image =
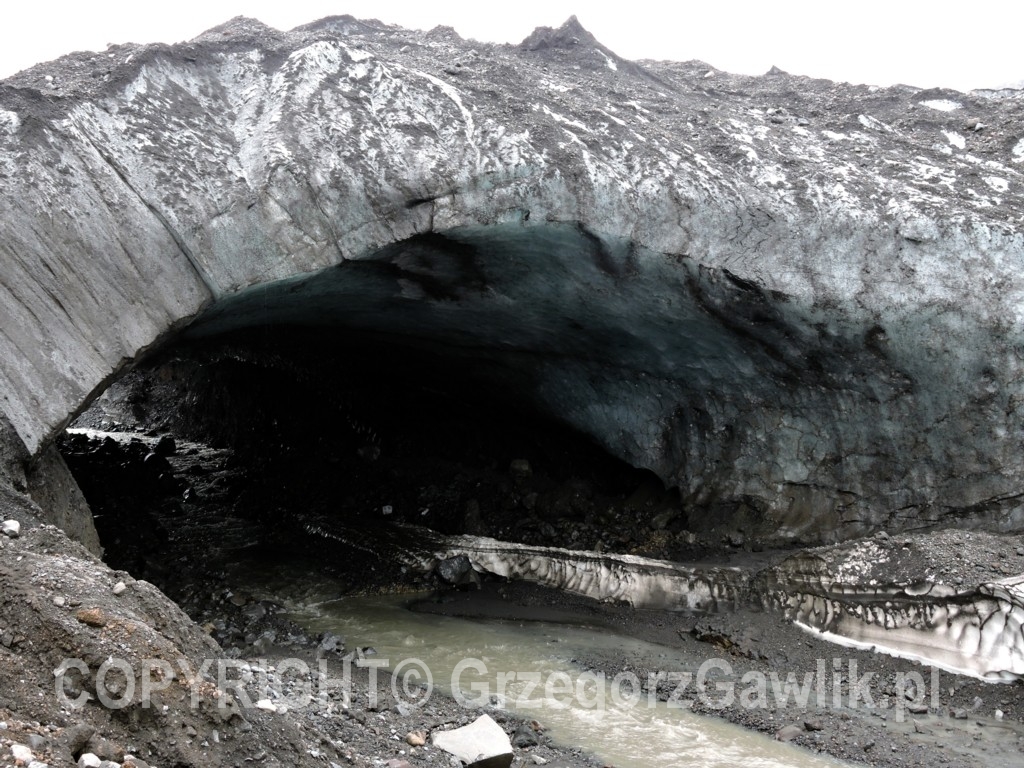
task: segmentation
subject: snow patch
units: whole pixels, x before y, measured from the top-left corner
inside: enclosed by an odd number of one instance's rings
[[[858,117],[858,122],[866,128],[874,130],[887,131],[891,132],[892,130],[888,125],[878,119],[861,113]]]
[[[992,189],[998,193],[1005,193],[1009,187],[1008,181],[1002,178],[991,176],[987,176],[982,178]]]
[[[609,69],[613,71],[617,71],[618,69],[617,63],[610,57],[602,52],[599,51],[604,58]]]
[[[588,127],[581,123],[571,119],[553,111],[546,106],[538,104],[534,108],[539,108],[547,115],[562,124],[573,127],[584,132],[590,133],[591,131]]]
[[[962,108],[962,104],[958,102],[946,99],[938,99],[934,100],[928,100],[919,102],[920,105],[939,111],[950,112]]]
[[[626,127],[627,123],[619,118],[613,115],[609,112],[602,109],[600,112],[610,118],[614,122],[622,127]]]
[[[418,70],[410,70],[415,74],[426,79],[439,89],[456,105],[463,117],[465,125],[465,134],[470,146],[474,148],[478,168],[480,165],[482,156],[481,151],[475,139],[475,124],[472,112],[465,106],[457,89],[441,79]]]
[[[943,131],[943,132],[950,144],[960,149],[965,149],[966,145],[966,140],[964,136],[955,131]]]
[[[542,80],[541,85],[548,90],[563,93],[569,92],[573,89],[570,86],[549,80]]]
[[[20,126],[20,119],[17,113],[3,110],[0,110],[0,129],[9,134],[14,134]]]

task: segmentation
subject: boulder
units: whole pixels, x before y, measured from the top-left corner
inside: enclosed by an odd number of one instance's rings
[[[506,733],[491,717],[485,714],[469,725],[454,730],[434,732],[431,742],[437,747],[460,759],[469,768],[509,768],[513,759],[512,745]]]

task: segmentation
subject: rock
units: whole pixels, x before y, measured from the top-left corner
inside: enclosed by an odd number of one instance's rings
[[[776,740],[788,742],[800,736],[804,733],[804,729],[796,725],[787,725],[777,731],[775,735]]]
[[[473,571],[472,564],[467,555],[458,555],[438,562],[435,570],[439,578],[445,582],[452,585],[458,585],[464,583],[469,578],[469,574]]]
[[[407,744],[416,747],[425,745],[427,736],[426,732],[422,731],[412,731],[407,734],[405,739]]]
[[[679,516],[679,512],[676,510],[666,510],[653,517],[651,521],[651,527],[655,530],[663,530],[667,528],[671,522]]]
[[[110,740],[94,734],[90,739],[86,747],[87,751],[97,756],[103,761],[118,762],[124,758],[125,750],[116,743]]]
[[[125,755],[124,759],[122,763],[122,768],[150,768],[148,763],[132,755]]]
[[[547,759],[534,753],[531,757],[532,762],[536,765],[545,765],[549,762]]]
[[[92,753],[85,753],[80,756],[77,762],[78,768],[99,768],[103,761],[96,755]]]
[[[59,742],[73,757],[81,754],[86,748],[86,746],[95,733],[95,729],[91,726],[83,724],[78,724],[66,728],[60,733],[58,738]]]
[[[278,707],[273,704],[269,699],[261,699],[256,702],[255,706],[259,709],[267,712],[274,713],[278,712]]]
[[[345,650],[345,641],[343,637],[337,634],[326,632],[321,636],[317,651],[318,659],[330,654],[343,654]]]
[[[75,616],[78,621],[89,626],[97,628],[101,628],[107,625],[109,619],[106,613],[100,608],[84,608],[76,611]]]
[[[169,435],[163,435],[158,441],[153,450],[156,455],[166,458],[177,454],[177,447],[175,439]]]
[[[804,720],[804,729],[809,732],[816,732],[824,730],[824,726],[820,720]]]
[[[66,598],[58,595],[53,598],[52,603],[57,607],[64,607],[66,604]]]
[[[0,532],[10,538],[17,538],[20,536],[21,526],[19,521],[11,519],[12,520],[7,520],[0,524]]]
[[[510,464],[510,473],[515,479],[525,480],[532,476],[532,470],[530,462],[525,459],[515,459]]]
[[[506,732],[487,714],[481,716],[469,725],[453,730],[435,732],[432,736],[432,743],[437,747],[460,759],[469,768],[509,768],[513,759],[512,746]]]
[[[35,752],[42,752],[47,750],[49,746],[49,740],[38,734],[30,734],[27,739],[29,748]]]
[[[118,581],[113,587],[112,591],[115,596],[118,596],[122,594],[127,590],[127,586],[124,581]]]
[[[969,713],[967,709],[961,708],[956,708],[952,710],[951,714],[954,719],[965,720],[969,718]]]
[[[266,606],[258,602],[255,602],[245,605],[240,613],[250,622],[256,621],[267,616],[268,612]]]
[[[386,762],[385,764],[386,768],[414,768],[414,766],[406,760],[402,759],[393,759]]]
[[[524,723],[518,727],[512,737],[511,742],[514,748],[524,748],[538,746],[540,742],[539,736],[530,725]]]
[[[15,744],[11,746],[11,753],[16,761],[27,765],[35,759],[35,756],[30,748],[21,744]]]

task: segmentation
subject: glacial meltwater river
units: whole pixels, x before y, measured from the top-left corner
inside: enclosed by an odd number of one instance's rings
[[[312,632],[334,632],[344,637],[348,648],[372,646],[393,671],[423,675],[428,668],[436,691],[457,696],[476,706],[495,697],[503,709],[542,722],[553,741],[566,746],[579,746],[618,768],[716,768],[804,768],[844,765],[717,719],[695,715],[687,710],[650,699],[646,693],[632,691],[630,670],[623,670],[617,679],[587,671],[573,659],[626,653],[642,667],[698,670],[693,661],[669,649],[605,630],[550,623],[467,619],[413,612],[405,607],[413,597],[338,597],[338,586],[299,569],[269,570],[251,588],[258,597],[284,604],[291,618]]]

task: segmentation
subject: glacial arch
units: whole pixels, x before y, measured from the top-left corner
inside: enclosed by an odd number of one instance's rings
[[[0,382],[2,410],[22,459],[39,455],[68,420],[132,360],[181,331],[198,335],[263,322],[335,325],[416,336],[464,360],[480,357],[511,373],[520,396],[588,433],[613,453],[679,487],[684,500],[712,514],[745,516],[782,539],[831,540],[881,528],[919,528],[950,521],[1007,530],[1021,525],[1020,380],[1024,248],[1019,231],[1020,176],[1006,144],[978,182],[979,158],[941,150],[942,114],[897,127],[894,115],[921,109],[926,95],[912,89],[842,89],[830,107],[812,82],[800,97],[785,77],[735,78],[690,65],[620,65],[575,23],[520,48],[472,45],[441,29],[425,34],[336,18],[285,34],[241,19],[181,46],[122,49],[58,62],[52,86],[43,64],[0,88]],[[970,106],[1010,114],[1021,102],[995,95]]]

